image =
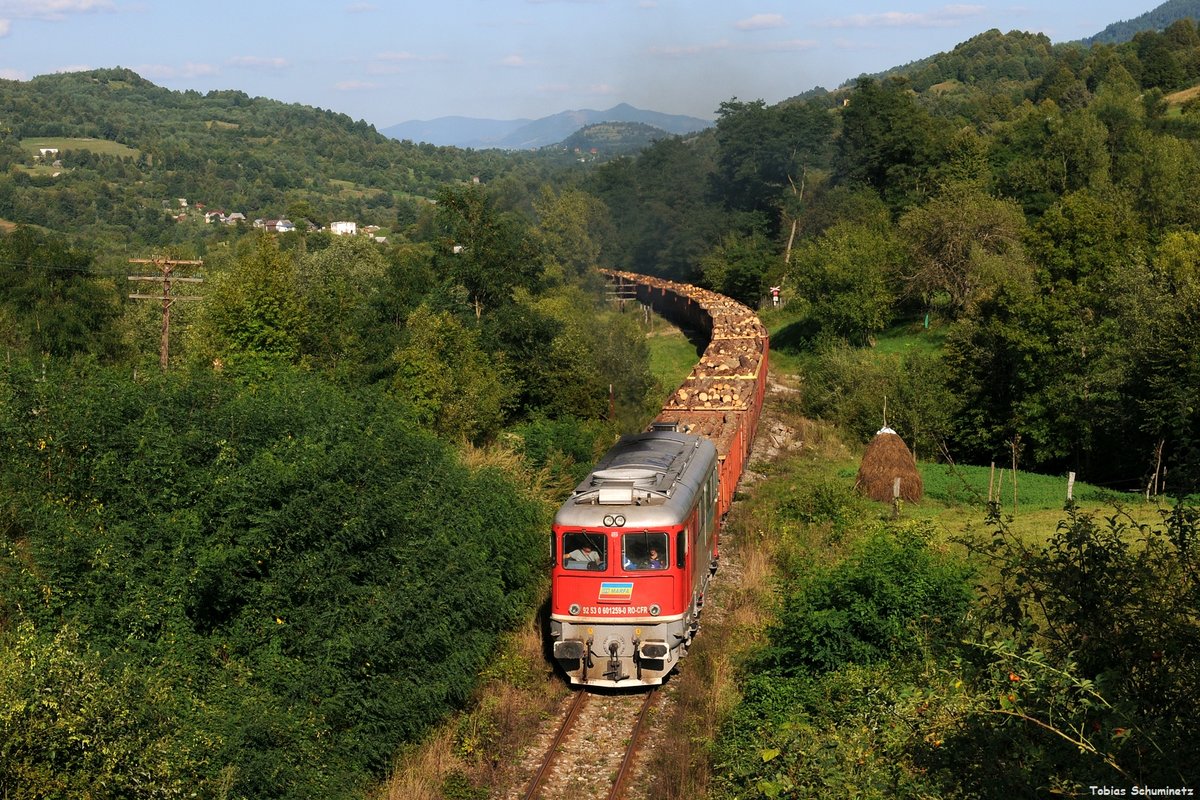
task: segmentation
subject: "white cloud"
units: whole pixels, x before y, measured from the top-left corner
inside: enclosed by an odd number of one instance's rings
[[[399,52],[385,52],[377,54],[374,58],[377,62],[396,63],[422,62],[441,61],[445,60],[445,56],[439,55],[420,55],[405,51]]]
[[[768,29],[785,27],[787,24],[785,19],[781,14],[757,14],[739,21],[735,23],[735,27],[741,30],[747,31]]]
[[[204,63],[187,62],[181,66],[154,64],[141,65],[133,68],[140,76],[155,80],[169,80],[190,79],[218,74],[221,70],[215,65]]]
[[[820,44],[816,40],[802,39],[733,44],[727,40],[686,45],[669,45],[652,47],[648,52],[652,55],[673,58],[697,57],[715,53],[727,52],[734,53],[756,53],[787,52],[813,49]]]
[[[334,86],[338,91],[350,91],[367,90],[380,88],[379,84],[374,82],[353,80],[337,82]]]
[[[985,7],[978,5],[959,4],[946,6],[927,13],[897,12],[886,12],[875,14],[856,14],[844,17],[830,19],[818,24],[824,27],[839,28],[861,28],[916,27],[923,28],[956,26],[970,18],[984,13]]]
[[[367,73],[373,75],[390,75],[400,73],[410,64],[445,61],[447,57],[440,55],[421,55],[408,52],[386,52],[375,55],[371,62],[367,64],[366,69]]]
[[[58,20],[64,19],[67,15],[100,11],[115,11],[116,7],[112,0],[0,0],[0,13],[11,18]]]
[[[27,79],[25,73],[19,70],[7,69],[0,69],[0,79],[22,81]]]
[[[258,69],[282,69],[290,66],[286,58],[276,57],[238,56],[228,59],[227,64],[231,66]]]
[[[501,59],[499,63],[503,66],[517,68],[529,66],[530,62],[519,54],[511,54]]]
[[[112,0],[0,0],[0,39],[10,34],[13,19],[34,19],[52,21],[60,21],[66,19],[68,15],[98,11],[117,11]]]
[[[90,71],[94,68],[90,65],[84,64],[76,64],[74,65],[66,65],[55,68],[53,72],[59,74],[66,73],[83,72]]]
[[[618,88],[609,84],[595,84],[584,86],[573,85],[565,82],[542,84],[537,87],[537,92],[548,95],[568,95],[575,96],[582,94],[597,96],[616,96],[622,91]]]

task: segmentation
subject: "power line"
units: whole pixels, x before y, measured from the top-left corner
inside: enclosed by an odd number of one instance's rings
[[[98,277],[118,277],[124,273],[98,271],[90,267],[61,264],[27,262],[0,258],[0,266],[48,272],[54,271],[63,272],[73,272],[86,274]]]

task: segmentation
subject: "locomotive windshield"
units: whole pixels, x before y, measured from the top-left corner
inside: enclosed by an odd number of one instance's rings
[[[622,538],[623,556],[622,563],[625,570],[638,570],[665,569],[669,562],[668,545],[668,535],[664,532],[643,532],[639,533],[627,533]]]
[[[567,569],[586,570],[603,570],[607,567],[606,546],[606,536],[602,533],[576,532],[568,532],[563,535],[563,567]]]

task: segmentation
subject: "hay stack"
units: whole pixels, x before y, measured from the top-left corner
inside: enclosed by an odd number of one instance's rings
[[[885,427],[879,431],[867,447],[856,479],[855,488],[875,501],[887,503],[892,502],[894,479],[901,478],[900,497],[907,502],[918,502],[923,495],[923,483],[911,452],[899,435],[889,428]]]

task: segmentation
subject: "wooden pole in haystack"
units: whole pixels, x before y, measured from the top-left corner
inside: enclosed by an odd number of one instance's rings
[[[923,483],[911,451],[895,431],[885,427],[878,432],[866,448],[854,488],[877,502],[898,504],[899,500],[916,503],[923,497]]]

